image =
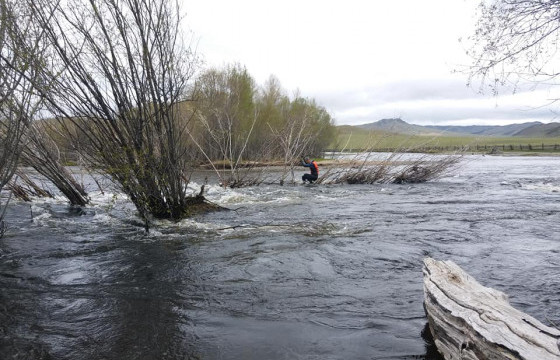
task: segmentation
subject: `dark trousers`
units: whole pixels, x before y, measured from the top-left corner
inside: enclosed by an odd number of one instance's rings
[[[302,180],[305,182],[306,181],[310,181],[308,182],[312,183],[317,180],[318,176],[310,174],[305,174],[302,176]]]

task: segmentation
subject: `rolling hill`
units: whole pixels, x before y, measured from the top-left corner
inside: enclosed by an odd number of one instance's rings
[[[409,135],[430,134],[435,132],[423,126],[418,125],[410,124],[398,118],[392,118],[390,119],[383,119],[376,122],[360,125],[355,126],[365,130],[372,130],[381,131],[389,133],[405,134]]]
[[[544,124],[540,123],[535,125],[528,127],[516,133],[515,136],[532,137],[560,137],[560,123],[552,123]]]
[[[456,134],[462,134],[482,136],[517,136],[518,133],[528,128],[533,127],[539,128],[538,127],[545,124],[539,122],[526,122],[526,123],[495,126],[483,126],[479,125],[467,126],[436,126],[428,125],[427,128],[435,129],[440,131],[449,132]]]
[[[432,136],[436,135],[455,136],[483,136],[506,137],[514,136],[517,137],[556,137],[560,136],[560,122],[554,122],[546,124],[539,122],[529,122],[518,124],[487,126],[476,125],[470,126],[443,126],[429,125],[425,126],[410,124],[398,118],[392,118],[390,119],[383,119],[375,122],[354,126],[352,127],[368,131],[375,130],[390,133],[412,135],[428,135]]]

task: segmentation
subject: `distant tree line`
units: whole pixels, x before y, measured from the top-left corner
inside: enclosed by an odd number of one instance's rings
[[[235,64],[219,69],[214,68],[204,71],[197,78],[194,94],[192,127],[189,135],[197,146],[199,156],[216,165],[214,169],[225,168],[230,174],[226,176],[220,175],[222,184],[233,186],[240,186],[259,183],[259,178],[245,179],[241,173],[242,168],[259,163],[267,163],[271,160],[278,160],[285,165],[292,164],[304,154],[315,156],[321,155],[323,151],[334,139],[336,135],[333,119],[327,111],[313,100],[303,97],[297,92],[291,97],[283,90],[278,79],[272,75],[263,86],[258,86],[245,67]]]
[[[194,123],[198,128],[193,132],[200,137],[201,150],[211,159],[222,159],[233,160],[241,158],[245,160],[262,160],[265,153],[267,159],[284,159],[287,153],[289,159],[306,154],[315,156],[321,154],[334,138],[335,134],[334,122],[329,113],[312,99],[305,98],[296,92],[292,97],[288,96],[277,78],[272,75],[263,86],[258,86],[245,67],[237,63],[220,69],[213,68],[203,72],[197,77],[194,95],[196,114]]]

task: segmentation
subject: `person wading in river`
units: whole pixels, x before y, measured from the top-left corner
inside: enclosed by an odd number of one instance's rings
[[[303,159],[302,166],[311,168],[310,169],[310,173],[308,174],[304,174],[302,177],[303,183],[306,183],[307,180],[310,184],[317,180],[319,173],[318,165],[317,164],[315,160],[310,161],[309,157],[304,157]]]

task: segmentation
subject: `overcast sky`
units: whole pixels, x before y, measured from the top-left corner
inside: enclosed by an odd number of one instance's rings
[[[467,38],[473,31],[478,0],[401,0],[397,1],[351,0],[284,0],[280,1],[246,0],[205,0],[185,2],[186,22],[193,35],[198,51],[208,66],[221,66],[234,63],[243,64],[261,86],[270,75],[275,75],[290,94],[299,89],[303,96],[315,99],[333,115],[338,125],[347,124],[354,125],[376,121],[383,118],[398,117],[413,124],[460,125],[484,124],[499,125],[539,120],[543,122],[558,121],[553,108],[545,106],[552,97],[551,90],[541,89],[511,95],[506,91],[499,97],[477,94],[477,88],[467,88],[467,75],[453,72],[470,64],[459,38]]]

